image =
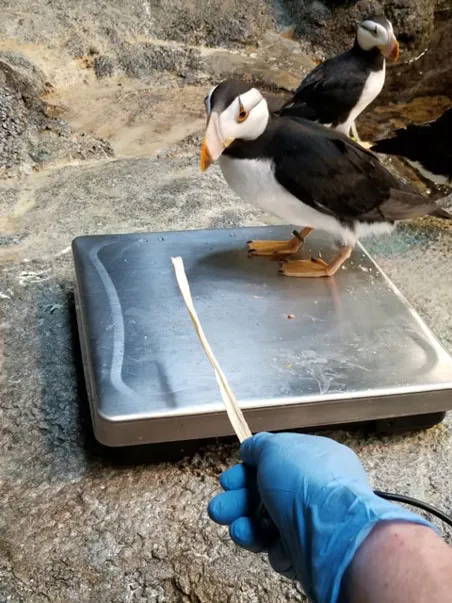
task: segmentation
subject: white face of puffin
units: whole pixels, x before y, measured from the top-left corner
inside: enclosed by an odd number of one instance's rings
[[[397,61],[399,57],[399,44],[394,34],[392,24],[386,19],[382,19],[382,23],[370,19],[364,21],[358,26],[357,33],[357,40],[360,47],[366,51],[376,47],[380,49],[381,53],[387,58]]]
[[[234,98],[231,103],[219,112],[212,104],[212,94],[218,87],[214,87],[209,93],[205,100],[206,109],[208,114],[208,122],[205,136],[201,151],[201,168],[204,172],[210,165],[220,157],[223,152],[235,139],[246,140],[254,140],[263,134],[269,119],[269,110],[266,100],[256,88],[252,88]]]

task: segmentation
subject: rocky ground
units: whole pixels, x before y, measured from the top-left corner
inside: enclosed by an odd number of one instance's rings
[[[130,466],[106,460],[92,440],[80,375],[73,314],[74,279],[70,248],[71,239],[80,234],[255,225],[272,220],[238,201],[227,188],[216,168],[201,176],[198,154],[204,121],[203,97],[213,83],[232,74],[256,81],[277,105],[320,58],[345,46],[356,18],[376,3],[360,2],[348,10],[336,2],[196,2],[133,0],[126,5],[117,1],[41,2],[20,0],[3,2],[0,26],[0,366],[0,404],[2,436],[0,442],[0,602],[85,602],[224,603],[306,601],[299,587],[272,573],[264,559],[237,550],[224,531],[207,520],[206,503],[217,488],[217,474],[237,459],[236,442],[210,443],[183,460]],[[450,8],[447,2],[406,1],[386,4],[405,44],[402,65],[390,72],[386,95],[358,123],[361,135],[371,140],[410,118],[421,120],[437,116],[451,102],[448,96]],[[394,235],[367,246],[448,349],[452,350],[451,262],[452,232],[448,224],[430,218],[402,228]],[[335,431],[332,435],[356,449],[377,486],[413,495],[451,510],[452,421],[450,417],[430,431],[382,438],[363,432]],[[408,180],[414,174],[395,160],[390,166]],[[416,185],[438,197],[443,194],[416,180]],[[431,50],[415,61],[428,44]]]

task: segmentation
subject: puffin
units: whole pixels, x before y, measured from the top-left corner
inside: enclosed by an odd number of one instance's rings
[[[286,223],[300,227],[289,241],[248,241],[249,254],[261,256],[276,256],[282,259],[280,274],[290,277],[332,277],[350,256],[357,241],[366,235],[378,235],[391,232],[398,221],[413,219],[430,214],[450,219],[450,215],[429,199],[424,198],[396,179],[380,162],[378,157],[343,134],[306,119],[272,114],[263,95],[251,84],[236,80],[226,80],[212,89],[205,99],[207,114],[207,124],[200,155],[200,169],[204,172],[213,162],[217,162],[228,185],[241,199],[275,215]],[[339,248],[335,256],[328,262],[320,258],[293,260],[286,259],[300,250],[306,238],[316,228],[332,234]]]
[[[433,121],[426,122],[422,124],[410,124],[405,128],[395,130],[394,136],[378,141],[371,147],[372,151],[388,155],[395,155],[401,157],[426,179],[438,185],[445,185],[452,188],[452,108],[448,108],[440,117]]]
[[[399,57],[399,45],[394,33],[392,23],[383,16],[372,16],[360,23],[357,28],[355,40],[351,49],[318,65],[304,78],[292,98],[287,101],[278,112],[280,116],[296,116],[306,118],[332,128],[347,135],[353,134],[354,138],[361,143],[355,124],[356,119],[380,93],[384,86],[386,71],[386,57],[396,62]]]

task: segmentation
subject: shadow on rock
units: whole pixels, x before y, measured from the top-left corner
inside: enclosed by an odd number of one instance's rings
[[[55,463],[54,469],[58,473],[65,472],[66,466],[70,475],[71,462],[67,465],[67,458],[84,456],[84,460],[90,462],[99,456],[99,449],[93,434],[87,394],[84,381],[82,361],[75,314],[74,295],[62,284],[54,284],[47,287],[42,287],[39,291],[37,300],[39,349],[38,353],[40,378],[42,387],[41,411],[44,424],[43,436],[46,446],[52,453]]]

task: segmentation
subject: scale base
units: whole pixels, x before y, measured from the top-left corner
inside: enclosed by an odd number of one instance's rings
[[[285,240],[291,237],[292,227],[266,227],[242,229],[80,237],[73,242],[76,283],[76,307],[84,371],[95,438],[106,447],[121,447],[172,442],[177,450],[181,442],[213,438],[232,434],[213,371],[196,336],[176,283],[170,256],[182,255],[197,311],[211,345],[237,397],[253,432],[358,424],[372,425],[376,432],[387,433],[426,428],[442,420],[445,411],[452,409],[452,360],[404,298],[362,248],[357,247],[346,266],[334,278],[294,279],[278,276],[278,264],[267,258],[247,258],[246,241],[253,239]],[[315,231],[308,239],[303,256],[335,255],[330,237]]]
[[[206,438],[202,440],[190,440],[166,442],[138,446],[134,445],[119,448],[105,446],[96,441],[95,445],[96,455],[115,465],[132,465],[143,463],[175,462],[184,458],[189,458],[197,454],[201,454],[208,448],[218,444],[219,438]],[[419,415],[358,423],[350,423],[334,426],[335,430],[359,431],[372,435],[382,436],[400,435],[429,429],[441,423],[445,417],[446,412],[441,412],[423,415]],[[318,426],[307,429],[285,430],[300,433],[305,433],[322,435],[325,431],[331,432],[331,426]],[[222,444],[230,443],[237,446],[237,439],[235,435],[221,437]]]

